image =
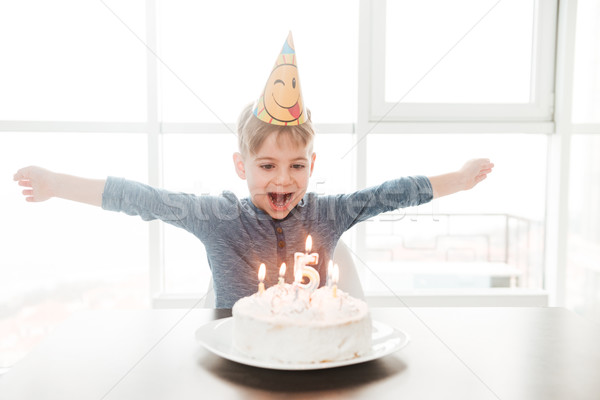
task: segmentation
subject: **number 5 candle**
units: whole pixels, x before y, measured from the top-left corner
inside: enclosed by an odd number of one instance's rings
[[[294,256],[294,270],[295,284],[311,290],[315,290],[319,287],[320,281],[319,273],[313,268],[306,265],[316,265],[318,262],[318,253],[310,253],[312,249],[312,238],[309,234],[306,240],[305,253],[296,252]],[[305,275],[309,280],[309,282],[305,284],[300,283]]]

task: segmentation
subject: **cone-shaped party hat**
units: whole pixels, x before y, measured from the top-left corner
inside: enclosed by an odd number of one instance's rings
[[[301,89],[296,60],[296,55],[291,32],[290,32],[274,65],[264,90],[258,101],[254,110],[254,115],[261,120],[268,123],[276,125],[298,125],[306,122],[306,114]]]

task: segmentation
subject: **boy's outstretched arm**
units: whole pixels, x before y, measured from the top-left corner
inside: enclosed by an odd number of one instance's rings
[[[432,177],[428,177],[431,183],[433,191],[433,198],[436,198],[455,193],[459,191],[470,189],[486,178],[494,166],[489,159],[474,159],[466,162],[460,170],[445,174]]]
[[[105,179],[97,180],[56,173],[36,166],[30,166],[21,169],[15,173],[13,178],[21,186],[27,188],[22,192],[27,202],[40,202],[56,197],[98,206],[102,206],[102,195],[106,181]]]

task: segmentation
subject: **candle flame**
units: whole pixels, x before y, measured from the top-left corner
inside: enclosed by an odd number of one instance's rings
[[[264,263],[261,263],[260,268],[259,266],[258,277],[259,281],[262,282],[264,281],[266,274],[266,267]]]
[[[329,284],[330,286],[332,282],[333,266],[333,260],[330,260],[328,264],[327,275],[328,286]]]
[[[279,276],[282,277],[285,275],[286,269],[286,265],[285,263],[286,262],[282,263],[279,271]]]
[[[312,239],[311,235],[308,235],[306,241],[305,247],[306,251],[306,253],[310,253],[310,252],[312,249]]]

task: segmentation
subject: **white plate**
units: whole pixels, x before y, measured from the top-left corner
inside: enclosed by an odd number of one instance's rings
[[[256,367],[281,370],[308,370],[332,368],[356,364],[365,362],[383,357],[399,350],[408,344],[409,336],[404,332],[378,321],[373,321],[372,342],[372,348],[368,353],[362,356],[347,360],[318,363],[281,363],[258,360],[249,357],[233,348],[233,318],[230,317],[209,322],[201,327],[196,332],[196,339],[208,350],[215,354],[232,361]]]

